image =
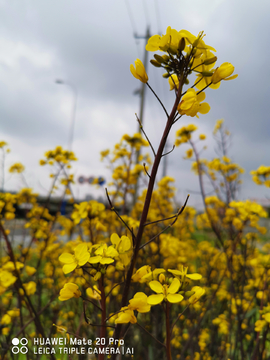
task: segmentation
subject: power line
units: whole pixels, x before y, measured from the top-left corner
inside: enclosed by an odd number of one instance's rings
[[[129,3],[128,0],[125,1],[125,2],[127,10],[131,25],[133,32],[133,36],[135,40],[136,47],[137,49],[138,57],[140,57],[140,54],[139,41],[137,37],[137,32],[134,19],[133,16],[133,14]]]
[[[153,0],[155,5],[155,11],[157,20],[158,32],[161,36],[162,27],[161,20],[161,18],[159,10],[158,0]]]
[[[146,22],[148,25],[149,27],[150,23],[150,19],[149,14],[145,0],[142,0],[143,4],[144,11],[146,20]]]

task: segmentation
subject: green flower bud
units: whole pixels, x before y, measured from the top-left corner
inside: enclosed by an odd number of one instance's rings
[[[186,291],[185,293],[185,297],[189,298],[190,297],[194,294],[195,294],[195,291]]]
[[[172,70],[171,66],[169,65],[165,65],[164,68],[170,71]]]
[[[182,38],[179,42],[178,47],[178,49],[181,53],[185,48],[185,38]]]
[[[169,73],[165,73],[161,76],[163,76],[163,78],[169,78],[170,76],[170,74]]]
[[[170,58],[168,55],[162,55],[162,57],[166,63],[167,62],[171,59]]]
[[[211,77],[213,75],[213,71],[202,71],[201,74],[203,77]]]
[[[188,85],[189,83],[189,81],[187,77],[184,82],[184,84]]]
[[[156,67],[161,67],[161,64],[157,61],[152,59],[151,58],[150,63]]]
[[[161,64],[165,64],[167,61],[161,56],[157,54],[154,54],[154,58]]]
[[[179,50],[174,46],[170,46],[168,50],[167,50],[170,54],[175,55],[177,54],[177,50]]]
[[[205,65],[209,65],[217,61],[217,57],[215,56],[211,58],[205,60],[204,63]]]
[[[203,32],[200,32],[198,36],[194,42],[193,45],[194,48],[196,48],[200,40],[203,36]]]

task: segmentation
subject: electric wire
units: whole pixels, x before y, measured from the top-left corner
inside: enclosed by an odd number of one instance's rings
[[[153,0],[154,2],[156,16],[157,22],[158,32],[161,36],[162,32],[161,32],[162,30],[162,26],[160,13],[159,8],[158,0]]]
[[[128,0],[125,0],[125,2],[127,10],[131,25],[133,33],[133,35],[135,42],[138,56],[140,59],[140,52],[139,41],[137,37],[138,32],[137,32],[135,23],[132,11]]]

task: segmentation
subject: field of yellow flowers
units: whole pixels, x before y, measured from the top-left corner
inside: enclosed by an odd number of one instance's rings
[[[172,109],[166,109],[150,85],[143,64],[138,58],[130,68],[132,75],[150,88],[159,103],[166,120],[158,149],[153,148],[150,134],[146,134],[139,118],[141,132],[133,135],[124,135],[114,148],[102,151],[101,157],[111,168],[112,179],[106,191],[107,204],[92,201],[75,203],[72,191],[72,162],[77,160],[74,153],[58,147],[46,153],[39,165],[52,167],[52,188],[44,207],[37,202],[37,194],[27,187],[16,194],[0,193],[1,239],[0,296],[1,328],[0,333],[1,359],[108,359],[227,360],[270,359],[269,327],[270,321],[270,245],[266,241],[268,234],[260,219],[267,217],[267,211],[260,205],[251,201],[237,201],[243,169],[228,158],[227,145],[229,135],[222,120],[218,120],[213,131],[219,145],[219,156],[210,160],[201,158],[200,151],[207,137],[199,133],[196,125],[178,126],[179,119],[185,116],[196,117],[206,114],[211,110],[209,104],[205,102],[205,89],[218,89],[222,81],[235,79],[233,64],[226,62],[216,67],[215,49],[205,43],[202,31],[197,37],[185,30],[177,31],[169,27],[165,35],[154,35],[149,40],[145,50],[156,52],[150,64],[165,71],[163,78],[168,79],[174,102]],[[156,177],[162,157],[170,155],[164,151],[169,132],[175,132],[175,147],[188,144],[185,158],[193,160],[191,170],[197,175],[205,212],[198,214],[187,202],[176,208],[174,179],[168,176],[157,182]],[[72,214],[65,215],[52,215],[48,209],[53,190],[56,186],[63,189],[63,197],[74,203]],[[21,204],[27,204],[23,226],[31,238],[28,242],[23,235],[20,242],[13,243],[10,236],[17,209]],[[254,181],[259,185],[270,186],[270,167],[261,166],[252,172]],[[23,164],[14,164],[9,171],[21,173],[24,169]],[[212,196],[206,196],[205,182],[213,186]],[[2,140],[0,147],[4,152],[8,145]],[[196,76],[192,87],[189,79]]]

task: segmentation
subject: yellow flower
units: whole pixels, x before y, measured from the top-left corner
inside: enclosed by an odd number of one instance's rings
[[[133,324],[137,323],[137,320],[134,314],[134,311],[129,309],[127,308],[129,307],[124,307],[120,309],[122,310],[121,311],[118,315],[117,319],[115,321],[116,325],[118,323],[129,323],[129,322]]]
[[[176,74],[174,74],[170,76],[168,80],[169,82],[170,87],[170,91],[174,89],[178,90],[179,86],[179,80]]]
[[[101,298],[100,294],[101,294],[100,290],[98,289],[96,285],[93,286],[94,290],[91,288],[87,288],[86,291],[87,296],[91,298],[96,300],[100,300]]]
[[[191,133],[197,130],[197,128],[194,124],[190,124],[187,126],[183,127],[176,132],[176,137],[178,137],[175,142],[175,145],[178,146],[183,143],[189,142],[188,141],[191,137]]]
[[[117,251],[118,251],[120,260],[124,266],[128,265],[130,261],[130,256],[129,258],[128,254],[131,248],[131,240],[126,236],[122,236],[120,240],[119,236],[115,233],[113,233],[110,238],[111,242]]]
[[[183,296],[175,293],[179,290],[180,285],[180,281],[176,278],[174,278],[170,286],[166,284],[162,285],[159,281],[154,280],[149,283],[150,288],[158,294],[156,295],[150,295],[147,300],[148,304],[151,305],[156,305],[160,303],[164,300],[169,302],[172,303],[177,303],[182,301],[183,300]]]
[[[129,300],[129,303],[128,308],[131,310],[135,310],[141,313],[145,313],[150,311],[151,307],[152,306],[148,304],[147,299],[147,295],[142,292],[139,292],[135,294],[133,299]]]
[[[28,296],[29,295],[33,295],[36,291],[36,283],[33,281],[31,281],[25,284],[24,285],[25,290]]]
[[[68,283],[63,286],[65,287],[61,289],[60,292],[59,300],[61,301],[65,301],[71,298],[76,297],[74,298],[79,298],[81,295],[81,293],[77,285],[73,283]]]
[[[11,323],[11,319],[12,320],[10,315],[6,314],[2,317],[1,322],[2,325],[7,325]]]
[[[195,292],[188,300],[190,304],[195,304],[205,293],[205,289],[202,288],[198,286],[193,286],[195,287],[191,287],[193,288],[190,290]]]
[[[90,257],[90,253],[88,251],[88,247],[86,243],[83,243],[78,245],[75,249],[75,251],[74,255],[68,253],[64,253],[59,257],[59,261],[60,261],[65,264],[63,267],[63,272],[66,274],[71,272],[78,266],[82,266],[86,264]]]
[[[231,64],[227,62],[225,63],[224,63],[219,67],[217,68],[212,76],[211,81],[214,85],[222,80],[230,80],[235,79],[238,75],[229,76],[234,72],[234,66]]]
[[[137,282],[144,282],[146,281],[142,281],[142,278],[147,274],[151,272],[151,268],[150,265],[144,265],[143,267],[139,268],[136,272],[132,277],[132,281]]]
[[[181,276],[181,281],[184,282],[186,277],[187,278],[194,280],[200,280],[202,277],[203,276],[197,273],[189,274],[187,274],[188,267],[183,267],[183,265],[181,265],[181,270],[172,270],[168,269],[168,271],[172,273],[172,274],[177,276]]]
[[[33,267],[26,265],[25,268],[25,270],[28,276],[29,276],[33,275],[36,271],[37,270]]]
[[[8,327],[3,327],[2,330],[2,334],[4,335],[8,335],[8,334],[10,330]]]
[[[188,149],[186,152],[186,157],[184,158],[189,159],[193,156],[193,149]]]
[[[129,238],[126,236],[122,236],[120,240],[119,236],[115,233],[113,233],[110,238],[111,242],[114,246],[118,252],[120,254],[121,254],[125,253],[130,250],[131,246],[131,242]]]
[[[14,276],[13,276],[11,272],[3,270],[0,269],[0,286],[4,286],[2,287],[6,288],[13,284],[18,279]]]
[[[25,167],[20,163],[16,163],[12,165],[9,170],[10,173],[15,173],[13,172],[22,173],[24,171]]]
[[[112,246],[109,246],[108,248],[107,244],[101,244],[97,249],[95,252],[95,255],[97,256],[90,257],[89,262],[89,263],[94,264],[99,263],[102,265],[104,265],[109,264],[114,262],[114,258],[118,256],[119,254],[117,250]]]
[[[130,70],[133,76],[141,81],[141,82],[146,83],[147,83],[148,79],[148,77],[143,64],[141,60],[140,59],[136,59],[138,60],[135,60],[135,67],[136,67],[135,69],[132,63],[130,66]]]
[[[185,95],[183,96],[181,101],[177,108],[179,113],[182,115],[186,114],[188,116],[195,117],[193,116],[200,117],[196,114],[198,113],[205,114],[209,112],[210,108],[209,104],[207,103],[201,103],[205,98],[205,93],[202,92],[197,95],[195,90],[192,88],[193,89],[188,89]]]
[[[165,272],[166,272],[166,270],[162,268],[158,268],[154,269],[155,270],[149,272],[143,276],[141,280],[143,280],[140,282],[148,282],[154,280],[156,280],[159,275]]]
[[[255,331],[257,332],[261,332],[265,325],[266,325],[266,321],[264,320],[257,320],[255,323]]]
[[[60,334],[65,334],[67,337],[68,341],[68,343],[70,338],[69,333],[67,333],[67,328],[64,326],[59,326],[55,324],[52,325],[55,326],[57,330],[57,332],[62,333]]]

